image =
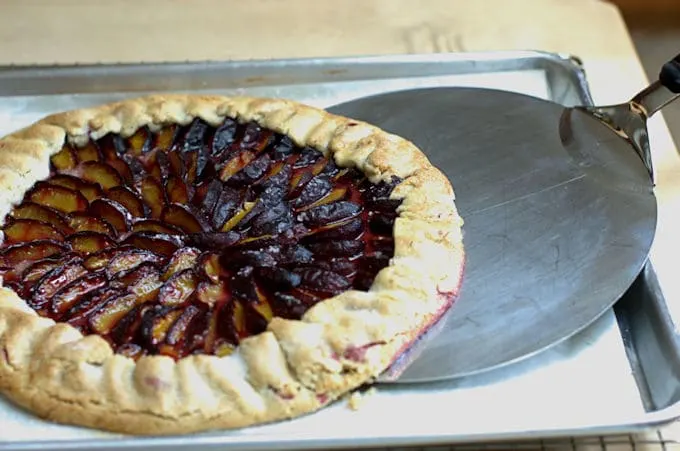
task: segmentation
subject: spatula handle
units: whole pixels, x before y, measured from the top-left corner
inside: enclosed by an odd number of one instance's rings
[[[677,56],[663,65],[659,75],[659,80],[667,89],[676,94],[680,93],[680,55]]]
[[[663,65],[659,74],[659,79],[640,92],[631,100],[631,104],[639,107],[647,118],[651,116],[662,108],[680,97],[680,54]]]

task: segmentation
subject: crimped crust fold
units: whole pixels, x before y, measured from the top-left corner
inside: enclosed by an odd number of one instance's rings
[[[455,296],[460,283],[464,258],[461,227],[450,183],[411,142],[365,123],[334,115],[289,100],[207,96],[157,95],[53,115],[0,140],[0,218],[4,218],[35,182],[49,177],[49,158],[67,142],[79,146],[113,132],[128,138],[144,125],[155,131],[168,124],[189,124],[196,116],[217,127],[227,115],[242,122],[252,121],[289,137],[299,146],[311,146],[334,158],[338,165],[360,169],[375,183],[397,176],[403,179],[391,196],[402,201],[394,228],[395,252],[390,265],[379,272],[369,292],[349,291],[316,304],[298,321],[273,318],[266,332],[245,339],[234,353],[226,357],[196,355],[176,360],[163,356],[147,356],[135,361],[114,353],[103,337],[85,336],[71,326],[39,316],[11,290],[0,287],[0,388],[8,398],[47,419],[132,434],[177,434],[216,428],[235,428],[298,416],[315,410],[378,376],[409,343],[442,312]]]

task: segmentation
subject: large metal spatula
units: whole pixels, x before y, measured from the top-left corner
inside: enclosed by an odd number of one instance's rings
[[[439,380],[477,373],[528,357],[579,332],[612,306],[629,287],[647,260],[656,227],[656,201],[653,191],[653,173],[645,120],[677,96],[680,91],[680,56],[663,66],[659,80],[623,105],[573,109],[536,98],[503,91],[469,88],[440,88],[403,91],[359,99],[328,109],[332,112],[365,120],[413,141],[452,180],[464,226],[467,266],[460,298],[443,323],[380,379],[384,382],[421,382]]]

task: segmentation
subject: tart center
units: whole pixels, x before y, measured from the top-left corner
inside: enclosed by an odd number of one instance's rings
[[[117,352],[135,358],[147,354],[162,354],[176,358],[195,353],[228,355],[243,338],[262,332],[273,316],[298,320],[315,303],[350,289],[366,290],[394,254],[393,227],[399,201],[388,199],[398,179],[374,185],[355,169],[342,168],[314,148],[297,146],[287,137],[252,123],[241,124],[229,118],[216,128],[198,119],[186,126],[168,126],[155,133],[144,127],[126,139],[112,133],[82,147],[66,146],[51,158],[51,176],[30,189],[4,222],[4,240],[0,249],[0,271],[5,282],[40,315],[71,324],[85,334],[97,334],[105,338]]]

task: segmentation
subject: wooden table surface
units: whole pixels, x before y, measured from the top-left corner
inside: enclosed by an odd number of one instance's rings
[[[595,102],[605,104],[625,101],[648,83],[625,24],[616,6],[597,0],[479,0],[474,2],[463,0],[253,0],[246,2],[235,0],[91,0],[0,0],[0,65],[184,61],[265,58],[531,49],[574,54],[583,60]],[[680,159],[661,115],[650,120],[649,128],[654,163],[658,174],[659,224],[655,248],[672,246],[680,251],[680,242],[672,237],[680,228],[680,195]],[[680,279],[673,274],[660,272],[658,276],[667,286],[667,297],[680,300]]]

